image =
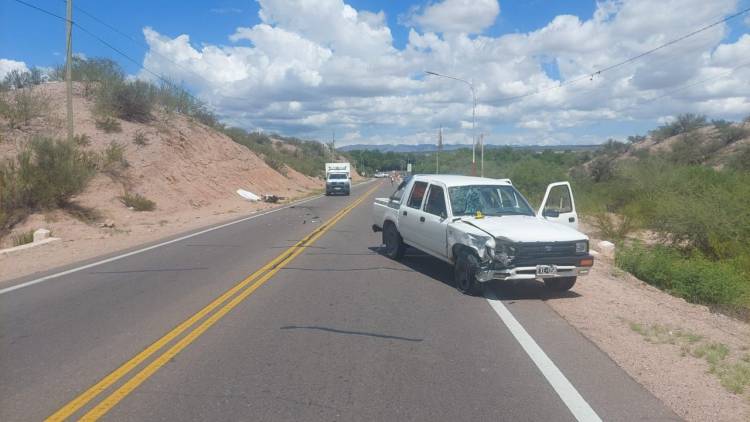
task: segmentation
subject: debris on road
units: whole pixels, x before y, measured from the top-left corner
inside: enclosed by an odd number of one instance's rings
[[[241,189],[237,189],[236,193],[245,199],[250,201],[252,202],[256,202],[260,200],[261,198],[257,195],[251,192]]]
[[[286,198],[271,194],[263,194],[262,198],[264,202],[272,203],[276,203],[282,200],[286,199]]]

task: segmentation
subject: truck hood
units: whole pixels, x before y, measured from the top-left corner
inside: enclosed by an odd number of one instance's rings
[[[571,241],[589,239],[586,235],[566,225],[545,220],[535,216],[528,216],[515,215],[511,216],[491,217],[485,217],[481,219],[469,218],[463,220],[491,234],[494,238],[505,238],[513,242],[550,242]]]

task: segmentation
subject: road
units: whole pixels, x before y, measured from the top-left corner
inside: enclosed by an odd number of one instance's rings
[[[356,186],[351,197],[318,198],[140,252],[77,270],[83,263],[0,285],[0,421],[78,418],[118,420],[326,420],[502,420],[515,421],[628,420],[680,420],[544,303],[555,299],[537,283],[487,285],[483,296],[463,296],[451,286],[451,269],[446,264],[412,250],[401,263],[379,254],[380,235],[370,231],[371,198],[388,194],[390,183],[377,182]]]

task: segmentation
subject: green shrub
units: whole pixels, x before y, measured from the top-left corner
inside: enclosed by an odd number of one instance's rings
[[[148,145],[148,139],[145,133],[139,130],[135,134],[133,139],[133,143],[139,147],[143,147]]]
[[[20,71],[16,69],[12,70],[6,74],[2,81],[0,81],[0,91],[17,90],[34,86],[42,83],[42,72],[39,68],[33,67],[28,71]]]
[[[156,90],[154,86],[147,82],[141,81],[129,81],[111,80],[101,84],[96,94],[96,110],[99,114],[106,115],[112,115],[124,120],[138,122],[148,122],[151,118],[151,111],[156,98]]]
[[[133,194],[127,193],[120,197],[121,202],[127,207],[132,209],[136,211],[152,211],[156,208],[156,204],[152,201],[139,194]]]
[[[744,362],[738,362],[727,364],[726,363],[717,365],[714,371],[719,378],[723,386],[729,391],[736,394],[742,394],[746,387],[750,386],[750,365]]]
[[[641,143],[647,140],[647,137],[642,135],[635,135],[633,136],[628,136],[627,141],[631,144],[636,144]]]
[[[219,129],[223,129],[219,123],[218,118],[213,112],[208,109],[207,105],[184,89],[173,83],[169,82],[162,82],[155,91],[156,102],[162,105],[167,112],[177,112],[189,116],[206,125],[212,127]]]
[[[77,134],[79,135],[74,135],[73,140],[76,145],[84,147],[90,146],[91,142],[91,138],[86,134]]]
[[[636,229],[634,221],[632,217],[628,215],[622,216],[617,216],[604,212],[600,212],[593,215],[593,226],[599,231],[601,238],[619,243],[626,239]]]
[[[257,154],[272,168],[286,175],[287,166],[306,175],[316,177],[321,176],[324,171],[324,163],[330,160],[330,156],[321,143],[313,141],[305,141],[294,138],[283,138],[283,143],[294,146],[294,151],[278,147],[274,144],[269,136],[259,133],[251,133],[239,128],[222,128],[222,132],[228,136],[234,141],[248,148]]]
[[[104,151],[102,158],[102,170],[109,173],[115,173],[130,166],[125,156],[125,147],[113,140]]]
[[[750,172],[750,145],[746,145],[739,149],[729,163],[729,167],[734,169],[740,171]]]
[[[48,98],[40,92],[36,92],[29,88],[15,90],[15,91],[4,94],[0,99],[0,116],[8,119],[10,127],[14,128],[18,128],[28,124],[34,118],[42,116],[48,111]]]
[[[743,139],[750,136],[750,131],[741,126],[727,125],[728,126],[717,127],[718,133],[718,140],[722,146],[728,145]]]
[[[678,164],[693,164],[697,165],[703,163],[707,157],[707,149],[703,142],[701,135],[695,132],[682,134],[680,137],[671,147],[671,152],[668,156],[671,161]]]
[[[72,80],[79,82],[102,82],[114,80],[124,80],[125,75],[121,68],[115,61],[105,58],[91,58],[73,57],[71,70]],[[65,65],[59,65],[53,71],[51,76],[53,79],[61,81],[65,79]]]
[[[689,132],[708,125],[706,116],[702,115],[696,115],[691,113],[687,113],[678,116],[674,121],[656,128],[650,132],[651,137],[657,142],[660,142],[670,137]]]
[[[718,171],[709,167],[690,165],[676,165],[657,157],[651,157],[643,160],[622,163],[611,180],[599,183],[580,178],[575,180],[577,198],[582,210],[591,214],[604,211],[630,217],[635,225],[654,232],[660,240],[675,247],[686,250],[693,249],[712,259],[732,259],[750,255],[750,250],[745,239],[750,238],[750,209],[746,204],[746,198],[750,197],[750,174],[736,171]]]
[[[110,116],[107,116],[96,119],[95,124],[98,129],[102,130],[106,133],[122,132],[122,128],[120,122],[116,119]]]
[[[20,246],[26,244],[33,243],[34,230],[30,230],[19,234],[12,237],[12,242],[13,246]]]
[[[3,225],[0,229],[8,227],[28,213],[36,210],[63,207],[69,204],[70,198],[82,190],[95,171],[95,161],[90,154],[79,151],[75,143],[42,137],[32,138],[28,146],[13,159],[0,164],[0,208],[2,215]]]
[[[123,81],[125,77],[124,73],[118,64],[111,59],[103,58],[89,58],[73,57],[71,73],[72,80],[83,84],[83,95],[88,98],[92,97],[97,91],[97,88],[106,83],[117,82]],[[59,81],[65,80],[65,65],[60,65],[52,73],[52,78]]]
[[[691,302],[712,305],[727,305],[735,307],[750,308],[750,284],[747,280],[748,274],[729,262],[714,261],[697,254],[685,255],[672,248],[661,246],[647,247],[640,245],[619,248],[616,255],[616,263],[618,267],[633,274],[640,279],[659,288],[666,290]]]
[[[592,161],[589,168],[589,172],[594,182],[604,182],[610,180],[614,176],[615,170],[615,160],[609,157],[604,156],[598,157]]]

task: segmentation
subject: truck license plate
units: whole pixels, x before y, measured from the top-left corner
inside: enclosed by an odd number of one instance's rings
[[[543,275],[552,275],[557,274],[557,267],[554,265],[537,265],[536,268],[536,273],[538,276]]]

